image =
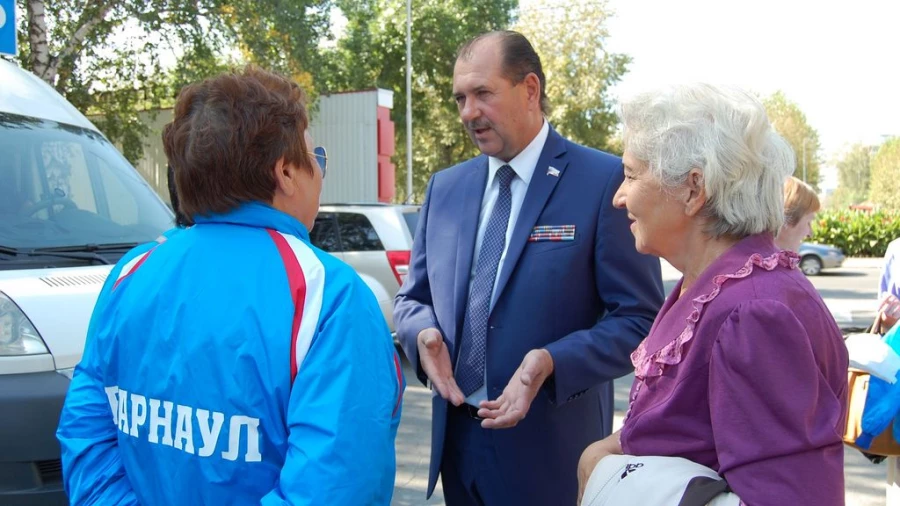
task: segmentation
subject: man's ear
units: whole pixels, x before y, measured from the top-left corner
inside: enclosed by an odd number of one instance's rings
[[[522,83],[525,87],[529,103],[534,104],[540,109],[541,95],[541,86],[539,78],[532,72],[525,77]]]
[[[699,169],[693,168],[689,173],[686,180],[687,193],[685,203],[685,211],[687,215],[692,217],[697,215],[703,208],[707,201],[707,197],[705,189],[705,181],[702,173]]]
[[[296,176],[291,169],[291,166],[285,163],[284,157],[280,157],[276,162],[273,168],[273,173],[276,185],[276,193],[280,193],[290,197],[296,190],[296,185],[294,179]]]

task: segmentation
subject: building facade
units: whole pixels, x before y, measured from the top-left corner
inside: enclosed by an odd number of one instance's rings
[[[320,203],[358,203],[393,202],[395,190],[395,166],[390,158],[394,155],[395,135],[394,125],[390,118],[390,112],[393,107],[393,92],[382,88],[321,96],[311,112],[310,133],[316,145],[325,147],[328,155],[328,168]],[[135,165],[144,179],[168,202],[166,159],[161,138],[163,127],[172,120],[172,108],[141,113],[142,120],[151,128],[145,142],[144,155]]]

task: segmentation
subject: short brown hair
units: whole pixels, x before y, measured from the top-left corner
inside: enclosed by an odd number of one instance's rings
[[[514,85],[521,83],[529,73],[534,73],[538,78],[541,90],[540,103],[542,112],[546,114],[549,109],[549,102],[546,92],[546,81],[540,58],[532,45],[524,35],[518,32],[510,30],[500,30],[489,32],[479,35],[464,42],[457,52],[457,60],[464,59],[469,61],[475,48],[480,42],[493,38],[498,40],[500,45],[503,76]]]
[[[820,201],[812,188],[806,183],[795,177],[791,176],[786,181],[784,187],[784,195],[785,223],[790,226],[796,225],[803,216],[810,213],[817,212],[820,208]]]
[[[248,66],[241,72],[233,71],[184,87],[177,97],[172,122],[166,125],[162,135],[166,156],[174,170],[180,210],[189,217],[227,212],[246,202],[257,201],[272,202],[276,183],[273,172],[276,162],[283,157],[285,162],[313,171],[304,135],[308,125],[305,94],[297,84],[282,76],[253,66]]]

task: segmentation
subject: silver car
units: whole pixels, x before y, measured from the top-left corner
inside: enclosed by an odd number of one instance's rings
[[[808,276],[818,275],[824,269],[840,268],[845,259],[843,252],[838,248],[828,245],[803,242],[798,251],[800,258],[800,269]]]
[[[406,277],[409,268],[410,254],[419,214],[419,205],[368,204],[330,204],[321,206],[311,236],[311,243],[345,261],[360,275],[374,293],[390,330],[394,333],[393,316],[393,299]]]

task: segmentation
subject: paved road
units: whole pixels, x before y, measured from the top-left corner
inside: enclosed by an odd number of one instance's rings
[[[431,500],[425,501],[430,449],[430,392],[419,384],[409,364],[404,361],[405,372],[409,386],[404,398],[403,416],[397,440],[398,468],[393,506],[444,505],[440,484]],[[841,327],[864,327],[871,323],[874,313],[874,305],[880,266],[880,260],[849,259],[844,267],[810,279],[823,297]],[[885,465],[872,465],[856,451],[848,449],[845,453],[846,506],[885,506],[884,487]],[[616,381],[616,419],[620,421],[627,406],[627,397],[632,378],[629,376]],[[664,265],[663,273],[667,292],[671,290],[680,275],[670,266]]]
[[[842,268],[823,271],[820,275],[809,278],[825,301],[839,325],[843,328],[863,328],[872,324],[876,308],[877,289],[881,272],[882,260],[877,258],[871,259],[849,258]],[[667,293],[673,288],[680,276],[677,270],[664,262],[663,267],[664,284]]]
[[[814,285],[828,305],[838,323],[843,327],[867,327],[872,323],[877,305],[877,290],[880,278],[883,261],[879,259],[849,259],[843,268],[832,271],[823,271],[822,275],[810,278]]]

